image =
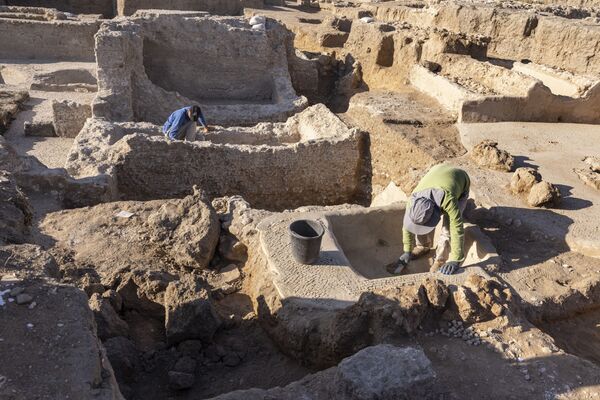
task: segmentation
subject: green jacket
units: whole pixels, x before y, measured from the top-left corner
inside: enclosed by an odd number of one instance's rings
[[[464,261],[465,256],[464,251],[464,227],[461,212],[459,208],[458,201],[463,197],[468,195],[470,187],[470,179],[466,172],[460,169],[447,164],[438,164],[430,169],[413,191],[413,196],[417,193],[431,189],[435,191],[443,191],[442,196],[431,196],[439,199],[438,206],[441,210],[444,218],[448,218],[449,223],[451,251],[449,261],[456,261],[460,262]],[[403,246],[405,252],[409,252],[413,249],[415,242],[414,234],[403,228]],[[411,205],[410,198],[407,204],[407,211]]]

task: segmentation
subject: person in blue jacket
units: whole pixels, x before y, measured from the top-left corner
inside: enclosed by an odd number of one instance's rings
[[[182,108],[173,112],[169,117],[163,126],[163,132],[165,136],[172,140],[179,140],[194,141],[196,138],[196,127],[198,123],[204,127],[204,132],[208,132],[208,126],[199,106],[195,105]]]

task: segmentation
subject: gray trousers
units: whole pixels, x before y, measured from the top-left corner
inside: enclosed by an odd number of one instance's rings
[[[442,224],[436,248],[435,261],[445,261],[448,259],[450,252],[450,239],[449,220],[446,214],[443,213]],[[428,234],[424,235],[416,235],[416,245],[418,246],[432,248],[433,244],[435,229]],[[461,213],[461,217],[466,207],[468,196],[463,196],[458,202],[458,206]]]
[[[197,129],[196,127],[196,123],[192,121],[190,121],[182,126],[179,131],[178,134],[178,140],[193,141],[197,140],[196,139],[196,133]],[[169,137],[170,131],[171,130],[167,131],[166,136]]]

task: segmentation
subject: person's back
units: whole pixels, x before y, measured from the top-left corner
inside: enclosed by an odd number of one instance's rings
[[[447,164],[440,164],[431,168],[418,183],[408,200],[403,222],[403,242],[404,252],[396,263],[390,264],[390,272],[399,273],[406,267],[411,259],[418,258],[425,254],[431,249],[435,227],[443,219],[434,264],[430,270],[439,270],[445,274],[453,274],[465,258],[464,249],[464,230],[462,214],[466,206],[470,187],[470,179],[465,171]]]
[[[413,193],[417,193],[427,189],[437,188],[441,189],[450,194],[458,200],[464,192],[468,193],[470,186],[470,180],[465,171],[448,164],[440,164],[431,168],[423,177],[413,191]]]
[[[207,132],[208,128],[200,107],[196,106],[191,106],[179,109],[173,112],[169,117],[163,126],[163,132],[170,140],[181,140],[185,139],[191,141],[195,140],[196,132],[196,123],[200,123],[204,127],[204,131]]]

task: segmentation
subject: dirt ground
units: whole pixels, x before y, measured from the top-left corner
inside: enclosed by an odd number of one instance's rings
[[[597,156],[599,130],[590,120],[596,114],[600,10],[559,0],[541,10],[541,4],[450,2],[314,3],[246,8],[244,17],[180,16],[177,11],[146,13],[143,21],[101,21],[106,48],[95,56],[99,61],[0,59],[0,229],[21,230],[10,240],[0,234],[0,400],[50,399],[161,400],[163,399],[208,399],[229,393],[233,400],[280,400],[257,390],[284,387],[335,367],[366,347],[388,344],[422,349],[429,363],[429,399],[600,400],[600,226],[597,187],[581,180],[576,169],[600,180],[600,168],[584,161]],[[278,213],[245,202],[242,191],[273,194],[273,184],[299,199],[310,190],[292,184],[302,171],[281,168],[281,182],[261,182],[250,189],[235,173],[230,176],[232,196],[213,199],[189,177],[160,175],[166,185],[179,178],[192,194],[178,199],[156,193],[173,193],[159,185],[147,201],[118,201],[127,197],[109,161],[119,158],[118,147],[139,143],[140,149],[164,139],[137,131],[144,117],[122,121],[120,107],[154,109],[147,99],[136,98],[146,88],[131,83],[146,77],[144,69],[119,76],[133,62],[125,50],[116,48],[161,37],[195,42],[175,21],[210,21],[222,35],[245,35],[265,53],[279,58],[260,60],[246,72],[252,77],[262,61],[290,84],[290,99],[325,104],[331,117],[322,129],[345,128],[358,163],[332,170],[356,183],[355,205],[324,202]],[[468,171],[472,186],[464,221],[475,225],[479,236],[468,235],[467,251],[491,242],[494,250],[466,265],[477,267],[481,275],[462,274],[446,279],[428,271],[430,258],[415,262],[408,271],[413,278],[391,276],[382,266],[402,252],[402,218],[383,215],[378,221],[328,233],[326,250],[348,263],[294,274],[291,258],[288,220],[311,210],[360,208],[389,186],[406,199],[419,179],[433,164],[450,162]],[[461,123],[462,103],[543,107],[522,96],[511,104],[510,83],[502,78],[518,73],[515,64],[542,66],[536,88],[550,97],[550,87],[578,88],[575,97],[556,100],[578,105],[586,124],[536,121],[536,113],[520,121]],[[242,136],[238,142],[165,143],[165,151],[238,147],[239,154],[277,155],[277,145],[291,148],[279,161],[285,166],[289,156],[337,157],[331,132],[300,132],[311,139],[276,143],[274,146]],[[75,101],[93,111],[88,121],[97,137],[95,145],[41,132],[51,128],[55,117],[51,101]],[[561,199],[535,207],[509,190],[515,168],[529,167],[554,186]],[[455,71],[450,74],[437,63],[445,53],[469,58],[469,65],[494,61],[494,68],[506,68],[483,85],[482,77]],[[15,24],[55,24],[55,29],[79,23],[72,14],[57,24],[30,10],[0,7],[0,37],[14,20]],[[69,156],[104,155],[103,174],[76,181],[64,170]],[[484,139],[506,152],[509,168],[488,168],[471,157],[473,148]],[[31,83],[46,73],[85,70],[93,79],[46,86],[46,91]],[[320,291],[305,291],[303,295],[288,295],[282,282],[313,288],[362,288],[353,298],[336,299],[333,289],[320,298]],[[228,55],[228,37],[213,37],[218,55],[234,61],[222,73],[241,70],[235,57],[251,59],[255,48]],[[138,33],[139,26],[159,17],[164,24],[152,39]],[[208,99],[234,112],[252,104],[252,100]],[[209,186],[228,173],[209,169],[196,171]],[[111,134],[100,129],[128,130],[129,141],[102,142]],[[66,199],[106,191],[79,209]],[[388,400],[387,396],[346,393],[339,400]],[[271,165],[243,165],[237,171],[269,175]],[[176,92],[153,86],[154,92],[178,102],[188,101]],[[428,89],[416,84],[414,70],[435,81]],[[166,163],[186,162],[167,153],[153,155]],[[144,167],[132,174],[132,184],[144,185]],[[258,99],[256,104],[276,108],[280,99]],[[290,115],[276,115],[256,129],[283,121]],[[392,385],[374,378],[361,389]],[[252,27],[248,18],[254,14],[270,18]],[[559,122],[577,117],[577,107],[568,115],[551,116]],[[149,174],[159,163],[139,157]],[[112,77],[98,54],[114,61]],[[95,92],[107,80],[113,79],[110,91]],[[27,127],[51,136],[26,136]],[[408,389],[396,398],[416,399]],[[337,273],[343,266],[357,276]],[[278,239],[268,243],[265,230]],[[160,127],[147,123],[148,132]]]

